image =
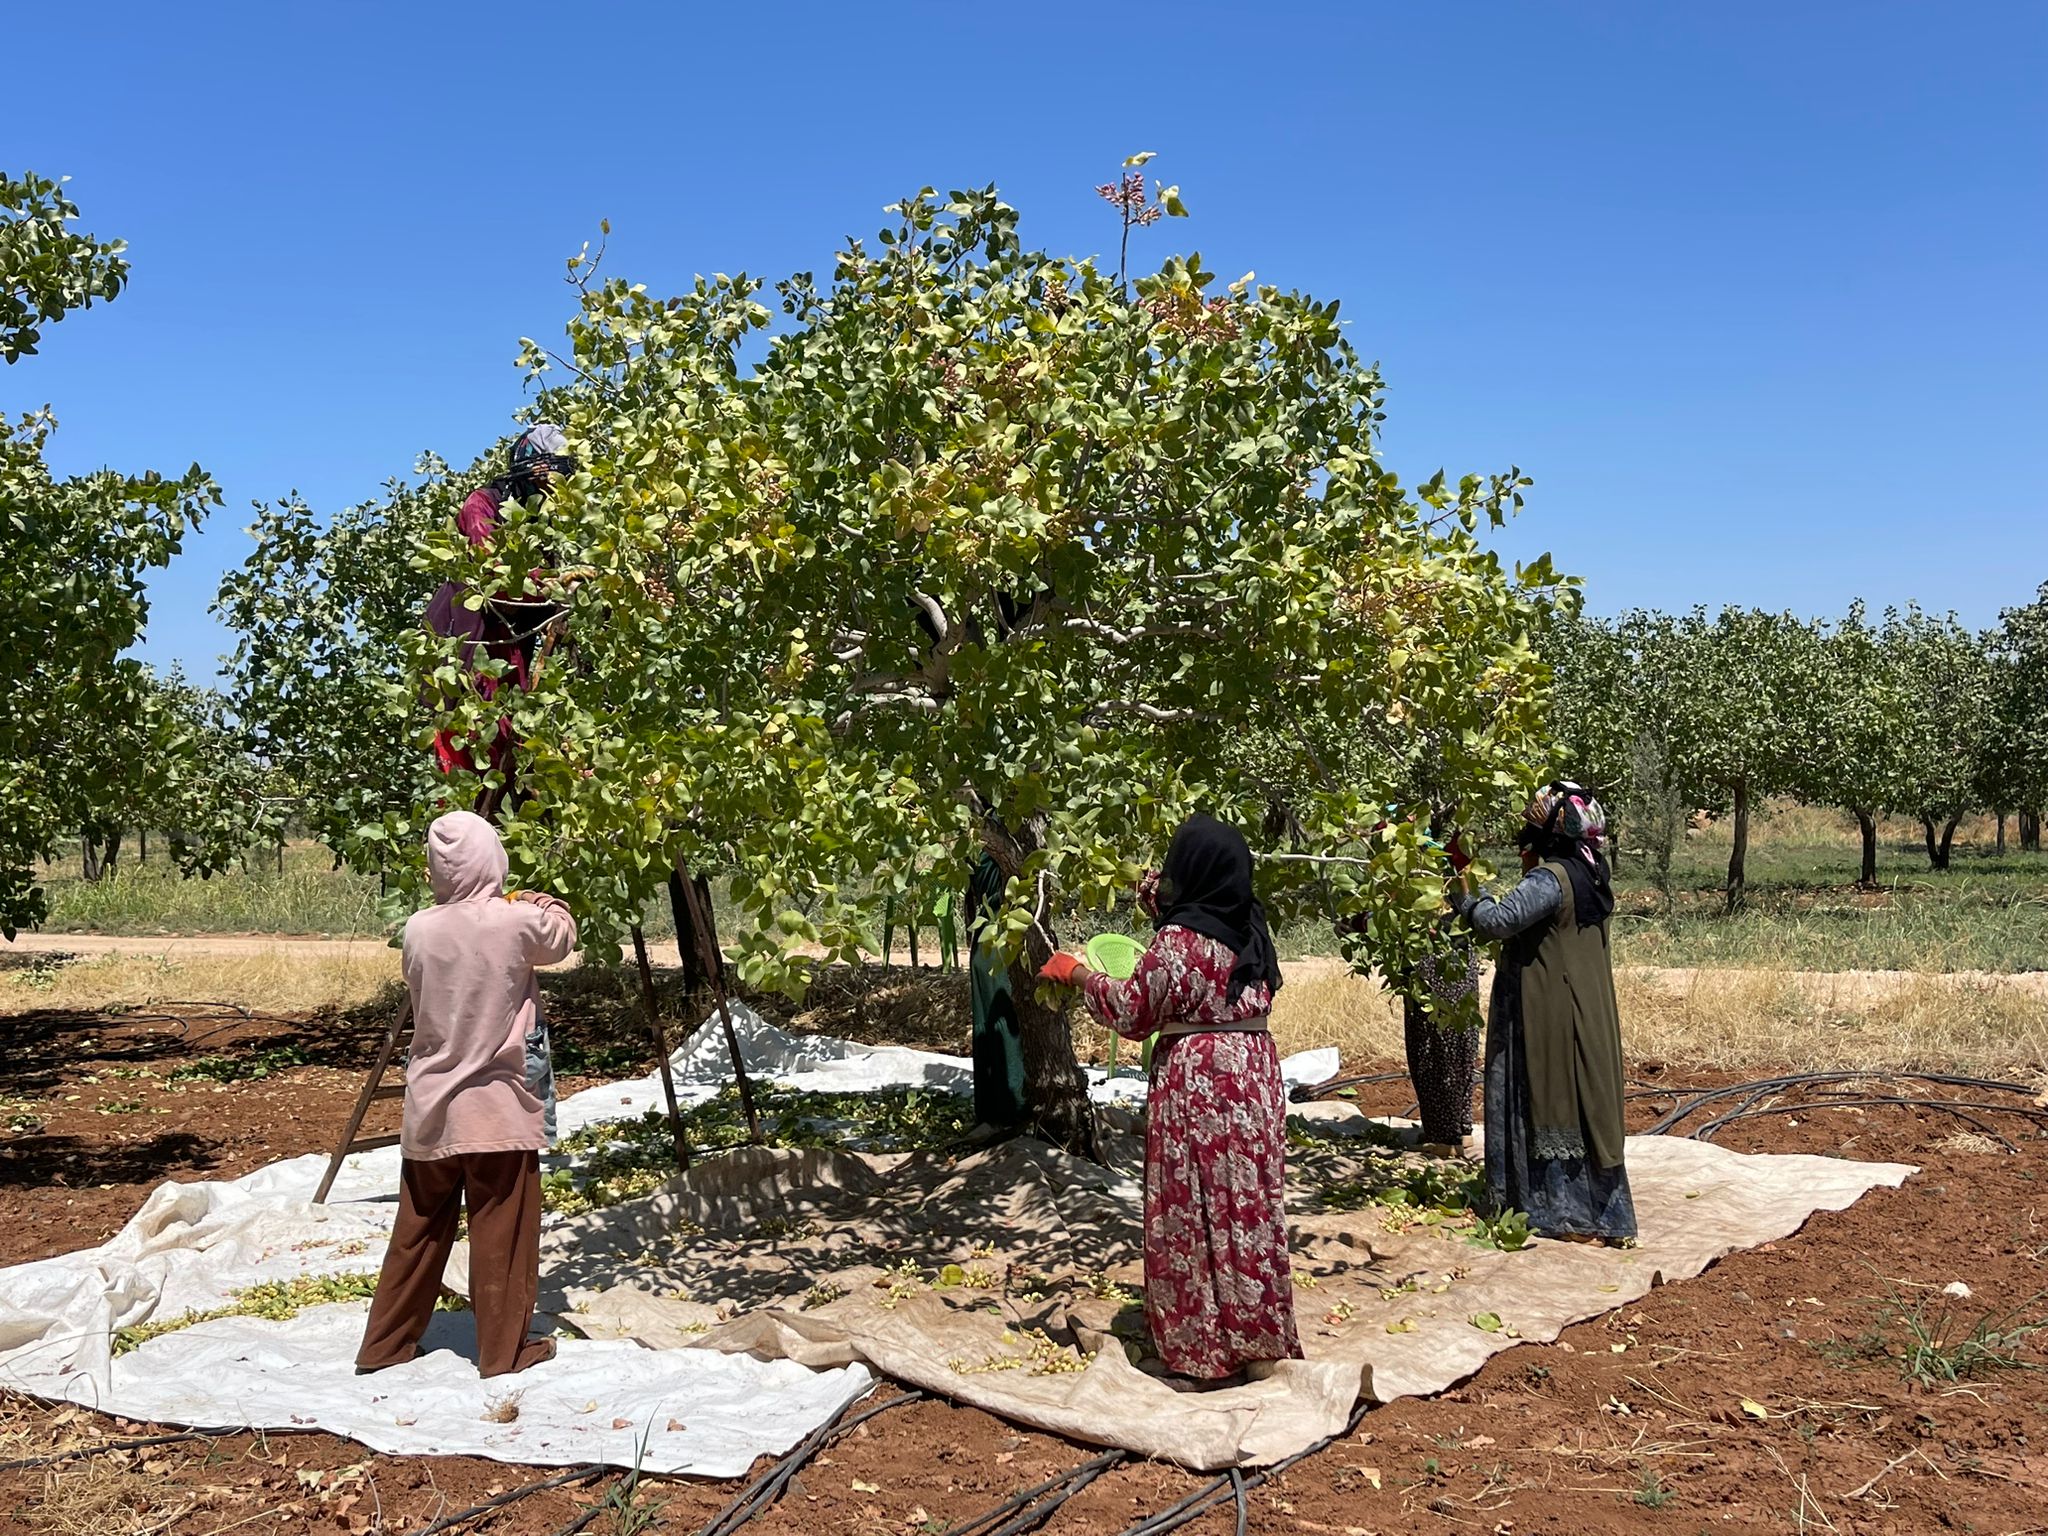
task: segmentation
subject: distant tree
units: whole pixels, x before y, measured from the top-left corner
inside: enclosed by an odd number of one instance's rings
[[[466,486],[431,454],[420,461],[421,484],[388,483],[383,499],[350,507],[323,519],[297,495],[257,508],[251,556],[222,580],[214,609],[238,639],[230,665],[231,707],[248,733],[250,747],[288,786],[308,830],[362,871],[382,873],[406,858],[385,837],[385,817],[404,813],[433,791],[428,712],[407,665],[406,648],[441,577],[420,556],[431,533],[452,525]]]
[[[1965,628],[1951,615],[1937,618],[1913,607],[1887,613],[1882,642],[1894,651],[1912,700],[1905,723],[1907,771],[1895,808],[1922,821],[1931,868],[1949,869],[1954,833],[1965,815],[1982,805],[1982,770],[1987,739],[1993,739],[1996,723],[1991,654],[1985,638]]]
[[[1871,626],[1860,601],[1820,638],[1820,673],[1812,702],[1813,726],[1809,750],[1799,756],[1793,776],[1795,793],[1813,803],[1847,808],[1856,817],[1862,838],[1859,883],[1869,888],[1877,882],[1877,818],[1911,798],[1916,710],[1915,685],[1892,631]]]
[[[1702,608],[1676,617],[1641,612],[1629,615],[1621,626],[1637,660],[1637,686],[1642,710],[1664,715],[1670,780],[1697,807],[1731,810],[1732,845],[1726,883],[1726,906],[1732,913],[1744,904],[1750,815],[1758,799],[1794,788],[1815,730],[1814,695],[1821,673],[1819,637],[1815,626],[1793,616],[1730,607],[1711,620]]]
[[[1980,798],[1997,813],[2017,815],[2022,849],[2039,852],[2041,811],[2048,803],[2048,584],[2042,585],[2034,603],[2006,610],[1989,640],[1993,679],[1991,708],[1980,771]]]

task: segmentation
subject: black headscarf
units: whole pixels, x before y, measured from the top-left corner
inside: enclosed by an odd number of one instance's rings
[[[1228,1002],[1235,1003],[1247,987],[1263,982],[1275,993],[1283,983],[1264,909],[1253,891],[1251,854],[1240,832],[1200,812],[1187,818],[1174,835],[1160,876],[1157,926],[1176,925],[1211,938],[1230,948],[1238,958],[1229,979]]]

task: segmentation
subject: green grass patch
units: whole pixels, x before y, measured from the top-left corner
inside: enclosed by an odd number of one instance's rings
[[[88,883],[72,871],[54,866],[44,873],[51,911],[43,931],[58,933],[152,934],[253,933],[343,936],[381,934],[385,929],[377,914],[378,880],[334,867],[332,853],[313,843],[289,846],[282,875],[266,853],[244,870],[230,870],[207,879],[183,878],[160,851],[147,863],[134,863],[132,838],[115,876]]]

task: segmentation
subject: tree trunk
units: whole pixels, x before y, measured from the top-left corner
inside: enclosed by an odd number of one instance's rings
[[[714,931],[700,937],[692,917],[692,909],[683,887],[684,880],[692,877],[679,865],[669,876],[668,887],[678,951],[686,995],[710,986],[716,980],[706,960],[707,952],[714,957],[719,954],[708,881],[702,877],[694,878],[699,908]]]
[[[1995,852],[1998,857],[2004,857],[2007,851],[2007,827],[2008,813],[1999,811],[1996,818],[1996,835]]]
[[[2018,813],[2019,839],[2022,852],[2041,852],[2041,825],[2042,815],[2039,810],[2024,810]]]
[[[276,873],[281,878],[285,872],[285,837],[282,831],[279,832],[276,844]]]
[[[1418,1002],[1404,998],[1404,1041],[1408,1070],[1417,1099],[1423,1142],[1456,1147],[1473,1131],[1472,1102],[1477,1079],[1477,1051],[1480,1033],[1474,1028],[1440,1028]]]
[[[1038,971],[1054,951],[1034,931],[1028,938],[1024,956],[1010,967],[1009,974],[1016,1007],[1025,1078],[1025,1093],[1033,1130],[1045,1140],[1077,1154],[1099,1161],[1094,1111],[1086,1093],[1086,1081],[1075,1055],[1071,1024],[1065,1007],[1049,1007],[1037,1001]]]
[[[1746,779],[1737,781],[1734,787],[1732,826],[1732,846],[1727,875],[1726,909],[1731,915],[1741,909],[1746,897],[1746,859],[1749,817],[1749,789]]]
[[[118,860],[123,838],[122,830],[118,827],[113,827],[108,830],[105,846],[105,856],[102,869],[103,875],[110,878],[117,873]]]
[[[103,877],[98,842],[90,830],[81,830],[81,876],[86,883],[97,883]]]
[[[1861,835],[1861,864],[1858,883],[1864,889],[1874,888],[1877,882],[1877,833],[1874,815],[1870,810],[1858,809],[1853,813],[1856,817]]]
[[[1959,813],[1949,817],[1938,833],[1936,823],[1933,818],[1923,814],[1922,819],[1928,856],[1931,869],[1944,872],[1950,868],[1953,837],[1962,817]]]
[[[1038,971],[1050,959],[1056,944],[1047,897],[1046,906],[1027,933],[1025,950],[1009,969],[1024,1069],[1024,1088],[1032,1130],[1047,1141],[1095,1161],[1099,1159],[1095,1117],[1084,1075],[1077,1060],[1066,1002],[1051,1007],[1038,1000]],[[984,841],[1006,875],[1015,878],[1024,862],[1040,845],[1042,826],[1033,822],[1015,831],[990,823]]]
[[[148,856],[147,827],[139,827],[137,831],[138,839],[138,864],[146,864]]]

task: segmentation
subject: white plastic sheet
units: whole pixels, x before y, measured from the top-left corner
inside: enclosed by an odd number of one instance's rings
[[[313,1154],[270,1165],[232,1182],[165,1183],[106,1245],[0,1271],[0,1382],[40,1396],[74,1401],[140,1421],[227,1428],[321,1427],[393,1454],[467,1454],[529,1464],[615,1463],[663,1473],[737,1477],[760,1455],[782,1453],[873,1385],[862,1366],[817,1371],[794,1363],[601,1341],[563,1339],[557,1359],[510,1378],[478,1380],[472,1319],[465,1313],[438,1314],[418,1361],[361,1378],[352,1369],[367,1303],[329,1304],[280,1322],[238,1316],[191,1324],[113,1357],[115,1332],[139,1323],[225,1307],[237,1292],[264,1281],[375,1270],[394,1216],[400,1154],[394,1147],[349,1158],[326,1206],[309,1203],[328,1159]],[[741,1008],[736,1019],[754,1070],[809,1087],[840,1090],[908,1080],[950,1085],[967,1064],[919,1052],[873,1052],[837,1041],[795,1041]],[[559,1106],[563,1134],[660,1105],[657,1076],[587,1089]],[[675,1053],[685,1101],[708,1098],[731,1073],[722,1033],[714,1024]],[[459,1247],[450,1277],[460,1276],[466,1256]]]

